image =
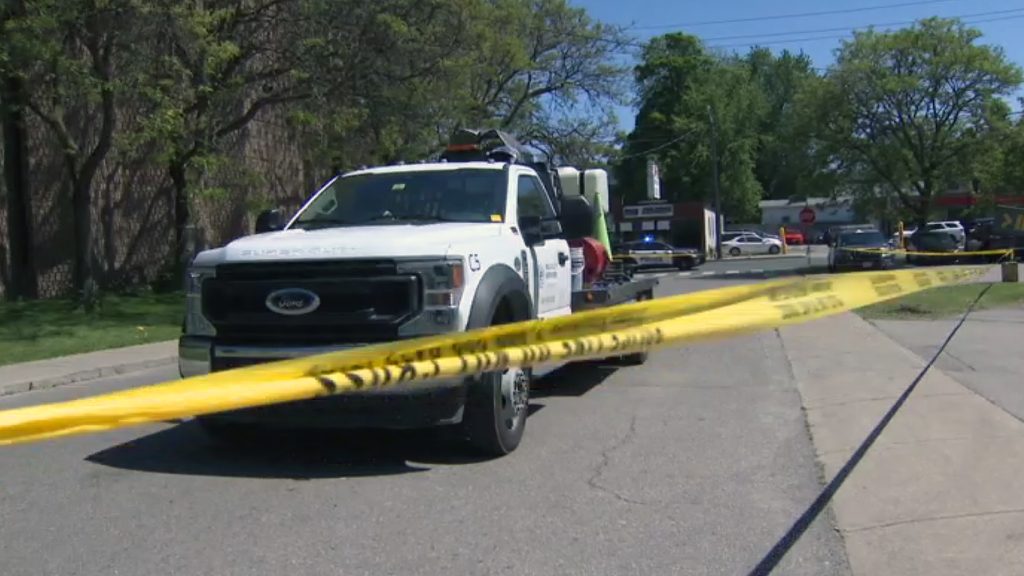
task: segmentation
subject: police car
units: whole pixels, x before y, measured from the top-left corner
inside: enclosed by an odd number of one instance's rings
[[[636,269],[670,267],[685,270],[691,269],[705,262],[705,256],[694,249],[674,247],[666,243],[647,238],[647,239],[624,243],[618,247],[614,254],[616,258],[624,261],[626,265]]]

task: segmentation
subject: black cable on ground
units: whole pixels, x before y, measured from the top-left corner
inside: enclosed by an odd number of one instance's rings
[[[835,494],[875,442],[955,336],[968,317],[994,283],[989,283],[970,304],[960,319],[945,339],[939,348],[843,466],[812,503],[801,515],[785,534],[750,572],[749,576],[764,576],[770,574],[778,565],[786,554],[797,542],[829,503]]]

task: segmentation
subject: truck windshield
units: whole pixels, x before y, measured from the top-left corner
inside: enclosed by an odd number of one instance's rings
[[[887,241],[881,233],[877,232],[863,232],[859,233],[845,234],[841,235],[840,244],[850,246],[877,246],[885,244]]]
[[[312,229],[330,227],[442,222],[503,222],[505,216],[506,180],[504,171],[487,169],[454,169],[371,174],[362,174],[338,178],[301,212],[292,225],[293,228]]]

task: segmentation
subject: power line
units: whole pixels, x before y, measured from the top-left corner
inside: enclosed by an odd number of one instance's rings
[[[640,152],[618,157],[612,161],[620,161],[634,158],[648,155],[654,152],[658,151],[681,141],[691,136],[698,131],[694,129],[680,136],[655,147]]]
[[[912,2],[906,2],[868,6],[853,8],[823,11],[783,14],[710,21],[703,21],[673,24],[641,26],[634,26],[633,29],[644,30],[666,29],[752,22],[758,22],[768,20],[777,20],[832,15],[857,13],[906,7],[918,6],[950,2],[959,0],[920,0]]]
[[[708,48],[732,48],[752,46],[762,46],[783,44],[798,43],[825,40],[832,40],[849,38],[851,34],[836,35],[816,36],[799,38],[776,40],[771,40],[763,42],[752,41],[752,42],[711,45],[707,45]],[[1024,18],[1024,14],[1008,16],[997,18],[967,21],[963,24],[976,24],[1014,20]],[[865,30],[873,26],[867,26],[865,27],[853,28],[849,29],[851,33],[858,31]]]
[[[840,32],[851,31],[850,27],[808,29],[783,32],[738,35],[703,38],[706,42],[752,38],[773,37],[807,34],[816,34],[828,32]],[[999,15],[1014,14],[1024,12],[1024,8],[965,14],[943,17],[960,19]],[[875,23],[859,26],[852,29],[863,29],[871,27],[905,26],[916,24],[918,20],[903,21],[882,23]]]

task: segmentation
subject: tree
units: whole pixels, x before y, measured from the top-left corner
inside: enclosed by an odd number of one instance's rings
[[[600,115],[602,111],[595,111],[592,118],[580,118],[570,115],[543,120],[532,127],[526,135],[526,141],[541,152],[548,162],[558,165],[565,165],[586,168],[604,167],[615,153],[615,141],[618,134],[614,132],[617,121],[614,114]]]
[[[91,308],[97,288],[93,261],[92,192],[94,180],[113,145],[118,112],[115,102],[123,87],[114,74],[131,67],[131,59],[125,56],[132,43],[132,27],[129,23],[136,12],[135,3],[130,0],[35,0],[24,3],[24,15],[8,22],[4,30],[7,66],[18,74],[28,95],[24,104],[42,123],[59,144],[70,191],[74,237],[74,285],[87,308]]]
[[[324,71],[314,97],[303,104],[299,119],[313,132],[310,141],[322,159],[338,171],[362,164],[371,164],[423,158],[434,152],[454,124],[463,103],[467,62],[475,49],[469,41],[469,30],[481,16],[478,0],[393,0],[370,3],[353,0],[317,0],[312,3],[314,48],[309,59],[310,69]]]
[[[753,81],[749,67],[736,58],[710,54],[696,37],[674,33],[653,39],[644,50],[640,64],[635,69],[639,106],[635,129],[628,135],[617,171],[627,199],[636,199],[643,196],[647,156],[652,156],[660,163],[664,190],[671,200],[709,201],[713,195],[711,130],[716,129],[723,211],[738,220],[753,217],[762,193],[760,183],[754,178],[754,165],[759,142],[757,129],[763,115],[764,103]]]
[[[148,111],[145,127],[130,140],[157,142],[162,148],[161,160],[173,187],[174,256],[179,271],[186,263],[185,231],[192,221],[190,205],[197,182],[209,164],[219,161],[226,140],[249,125],[262,111],[312,97],[313,93],[303,66],[304,49],[308,46],[302,3],[297,0],[255,0],[244,2],[233,0],[148,0],[145,21],[158,34],[139,47],[140,57],[151,64],[135,79]]]
[[[972,176],[968,167],[985,150],[987,139],[1007,110],[1000,98],[1012,92],[1022,81],[1021,69],[1007,61],[1001,49],[976,43],[981,33],[955,20],[931,18],[905,29],[887,33],[872,31],[857,32],[852,40],[843,43],[823,83],[808,91],[807,105],[814,107],[818,141],[841,173],[869,173],[920,224],[927,222],[935,195],[952,186],[961,185]]]
[[[4,157],[3,162],[7,207],[6,214],[10,260],[9,269],[0,271],[6,282],[6,297],[11,300],[36,297],[38,289],[33,246],[31,194],[29,172],[28,130],[26,124],[28,94],[23,79],[16,67],[11,66],[15,59],[10,42],[12,35],[7,31],[9,22],[13,29],[25,16],[25,7],[23,1],[5,2],[0,8],[0,127],[2,133]]]
[[[755,175],[762,187],[766,198],[782,199],[798,196],[828,195],[834,185],[826,171],[827,165],[816,155],[806,132],[805,111],[796,104],[798,95],[820,80],[808,56],[784,51],[777,56],[767,49],[755,48],[742,59],[750,68],[754,82],[764,102],[763,115],[758,126],[759,138],[755,168]]]
[[[524,142],[533,127],[550,125],[549,119],[560,121],[573,112],[578,123],[596,111],[609,111],[609,105],[623,100],[627,69],[617,63],[617,57],[631,41],[620,28],[594,21],[584,9],[572,7],[566,0],[511,0],[504,2],[483,3],[482,17],[477,19],[469,42],[474,48],[467,72],[471,75],[468,93],[471,115],[479,119],[494,121],[502,128],[524,134]],[[598,113],[595,122],[601,123],[606,115]]]
[[[423,157],[434,153],[456,127],[499,127],[514,133],[517,139],[562,160],[590,159],[599,153],[600,143],[609,141],[616,123],[611,107],[622,100],[625,69],[615,64],[615,56],[627,41],[621,30],[592,21],[582,9],[572,7],[564,0],[392,0],[376,3],[318,0],[316,36],[324,49],[313,59],[345,79],[337,89],[321,91],[305,105],[307,123],[319,134],[320,146],[335,167]]]
[[[1024,120],[1018,116],[1016,120],[1012,120],[1008,111],[1004,122],[997,123],[987,142],[985,151],[977,156],[969,167],[974,176],[971,183],[974,193],[980,196],[984,204],[997,195],[1024,195],[1024,163],[1019,162],[1024,156]]]

